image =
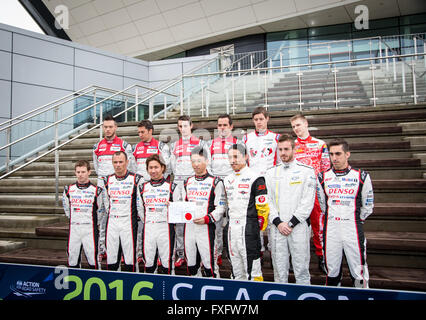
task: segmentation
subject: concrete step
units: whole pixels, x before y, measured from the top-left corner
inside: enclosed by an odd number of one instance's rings
[[[0,240],[0,254],[3,253],[7,252],[12,251],[26,247],[26,243],[23,241],[18,241],[4,240]]]
[[[62,206],[53,206],[36,204],[38,205],[36,207],[33,202],[33,204],[21,205],[18,206],[14,204],[0,203],[0,213],[19,214],[27,215],[32,214],[38,214],[53,215],[60,218],[64,215],[64,211]]]
[[[59,218],[55,217],[51,217],[43,215],[31,215],[13,214],[15,215],[7,214],[0,214],[0,228],[5,228],[9,229],[18,228],[33,228],[48,224],[56,223],[59,222]]]

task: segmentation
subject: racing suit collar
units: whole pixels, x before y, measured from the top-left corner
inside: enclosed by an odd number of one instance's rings
[[[297,140],[299,143],[304,144],[308,143],[312,141],[312,139],[311,135],[308,135],[308,137],[304,139],[298,137]]]
[[[205,180],[205,179],[209,174],[210,173],[206,172],[207,173],[201,176],[199,176],[195,175],[195,179],[198,181],[200,181]]]
[[[151,179],[150,181],[151,185],[156,186],[158,186],[164,183],[166,180],[163,175],[163,178],[158,180],[155,180]]]
[[[109,144],[114,143],[118,138],[118,137],[116,134],[113,139],[109,140],[106,138],[103,139]]]
[[[247,164],[245,167],[238,171],[234,171],[234,173],[237,177],[238,176],[245,173],[248,169],[249,171],[248,167],[249,168]]]
[[[126,179],[130,172],[127,170],[125,175],[123,176],[119,176],[115,174],[114,175],[116,176],[117,180],[122,180]]]
[[[256,136],[266,136],[269,132],[269,131],[267,128],[264,132],[260,132],[256,130],[255,131]]]
[[[84,184],[81,184],[77,182],[76,181],[76,186],[80,189],[85,189],[89,187],[90,183],[90,181]]]
[[[343,170],[337,170],[333,168],[334,169],[332,169],[336,176],[344,176],[348,174],[351,170],[351,166],[349,165],[348,167]]]
[[[281,162],[281,166],[282,165],[284,169],[286,169],[290,168],[294,166],[296,162],[296,161],[293,157],[293,160],[289,162]]]

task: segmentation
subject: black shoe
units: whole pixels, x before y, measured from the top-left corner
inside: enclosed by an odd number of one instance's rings
[[[326,275],[327,275],[327,271],[325,265],[324,259],[323,256],[318,256],[318,269],[321,271]]]

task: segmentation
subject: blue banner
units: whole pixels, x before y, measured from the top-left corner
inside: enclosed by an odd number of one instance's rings
[[[420,292],[367,289],[342,288],[319,286],[304,286],[292,284],[281,284],[269,282],[258,282],[176,276],[78,269],[71,269],[64,267],[53,267],[0,263],[0,298],[4,300],[426,300],[426,293]]]

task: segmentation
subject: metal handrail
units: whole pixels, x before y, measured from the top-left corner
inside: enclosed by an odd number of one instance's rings
[[[116,90],[112,89],[95,85],[90,86],[85,88],[68,95],[31,111],[0,124],[0,126],[6,124],[4,123],[9,123],[9,125],[3,128],[0,128],[0,132],[4,130],[8,129],[25,121],[43,113],[50,111],[62,105],[78,98],[84,95],[90,94],[91,92],[95,92],[96,90],[100,90],[112,93],[119,92]],[[145,89],[149,91],[157,91],[159,90],[140,85],[134,85],[136,86]],[[67,99],[60,104],[54,105],[44,110],[40,110],[47,106],[55,103],[65,99]],[[134,98],[132,97],[136,96],[131,94],[126,93],[122,93],[121,95]],[[19,119],[17,122],[11,123],[17,119]],[[27,117],[20,119],[22,117],[28,115]],[[86,92],[85,90],[89,89],[91,89]],[[174,96],[173,94],[167,93],[168,94]]]
[[[392,56],[363,58],[342,60],[327,62],[322,62],[302,64],[289,65],[285,66],[267,67],[249,69],[243,70],[248,72],[255,71],[265,71],[274,70],[287,69],[299,67],[303,67],[325,65],[331,65],[348,63],[355,62],[371,61],[383,59],[389,59],[390,57],[401,58],[405,58],[419,56],[426,56],[426,53],[420,53],[414,54],[408,54]],[[220,75],[232,73],[237,73],[242,71],[234,70],[228,71],[221,71],[209,73],[186,75],[183,77],[205,77],[211,75]]]
[[[135,87],[141,87],[140,85],[136,84],[117,92],[101,100],[78,111],[77,111],[70,115],[56,122],[50,124],[38,130],[7,144],[4,146],[0,147],[0,151],[7,148],[28,138],[33,136],[58,124],[75,116],[76,115],[81,113],[87,110],[91,109],[101,103],[114,97],[118,95],[122,95],[124,91],[125,92]],[[158,95],[160,91],[156,90]],[[175,96],[177,95],[169,94]]]
[[[2,126],[8,123],[10,123],[17,120],[18,119],[20,120],[17,124],[21,122],[30,118],[31,118],[31,116],[24,119],[21,119],[21,118],[33,113],[34,113],[48,106],[56,103],[66,98],[76,96],[74,95],[78,93],[89,89],[93,87],[93,85],[86,87],[70,94],[53,101],[47,104],[43,105],[16,117],[8,120],[0,124],[0,126]],[[12,125],[10,125],[4,128],[0,128],[0,131],[4,130],[10,127]]]

